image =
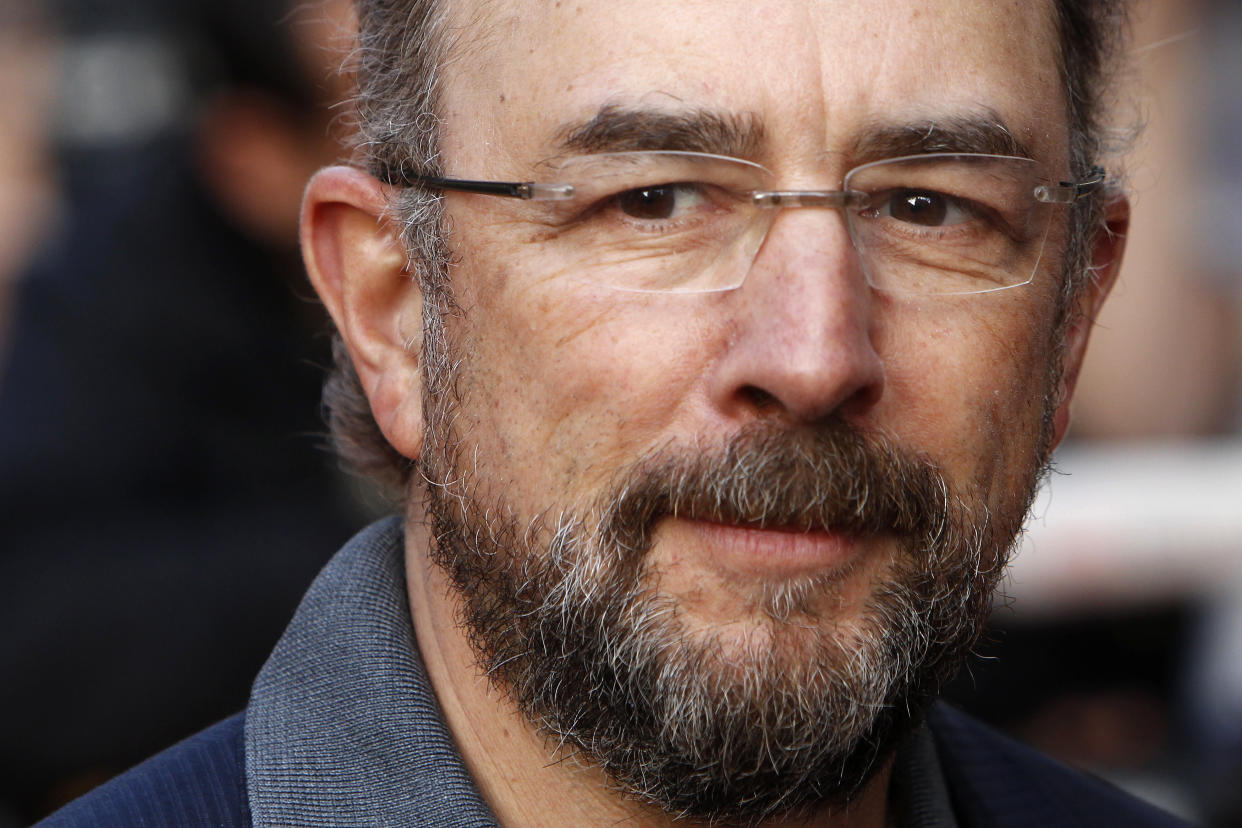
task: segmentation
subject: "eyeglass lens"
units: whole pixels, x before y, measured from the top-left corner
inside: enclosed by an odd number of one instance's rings
[[[529,206],[548,230],[540,237],[551,276],[562,274],[588,283],[641,292],[701,292],[730,289],[741,285],[781,209],[763,208],[754,195],[775,190],[775,177],[763,167],[743,160],[691,153],[637,152],[574,157],[548,174],[559,182],[573,185],[573,197]],[[978,293],[1026,283],[1035,274],[1050,222],[1051,208],[1032,196],[1042,179],[1035,161],[1013,157],[973,155],[930,155],[879,161],[853,169],[844,179],[843,189],[865,195],[844,209],[845,223],[869,283],[880,290],[917,294]]]

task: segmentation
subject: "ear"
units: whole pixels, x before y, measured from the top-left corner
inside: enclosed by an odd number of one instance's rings
[[[1111,198],[1106,206],[1103,226],[1096,231],[1092,240],[1091,273],[1088,284],[1084,285],[1073,310],[1067,331],[1057,409],[1054,414],[1053,448],[1060,444],[1067,433],[1070,421],[1070,405],[1086,351],[1090,334],[1100,310],[1117,278],[1122,260],[1130,221],[1130,203],[1124,195],[1118,194]]]
[[[408,272],[406,255],[397,226],[387,217],[387,201],[383,184],[361,171],[350,167],[332,167],[319,171],[309,182],[303,201],[301,220],[301,242],[308,275],[343,338],[377,423],[389,443],[403,455],[415,460],[421,451],[423,432],[419,363],[421,356],[421,291]]]

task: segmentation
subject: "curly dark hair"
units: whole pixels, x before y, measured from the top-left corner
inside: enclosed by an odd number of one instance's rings
[[[446,4],[435,0],[355,0],[358,22],[356,61],[356,155],[360,164],[380,178],[387,170],[408,169],[437,173],[439,72],[455,45],[456,34],[447,24]],[[1124,48],[1129,0],[1052,0],[1071,135],[1071,172],[1082,178],[1116,142],[1105,122],[1108,92]],[[416,463],[389,445],[375,421],[357,375],[338,334],[334,344],[334,365],[325,383],[324,403],[335,447],[345,466],[373,479],[396,495],[408,487]],[[425,346],[443,342],[442,318],[453,302],[447,275],[448,253],[444,239],[440,200],[418,187],[397,190],[390,211],[403,224],[411,274],[420,281],[424,302]],[[1079,291],[1090,279],[1089,240],[1101,225],[1103,200],[1099,196],[1080,201],[1071,211],[1069,263],[1062,293],[1059,327],[1064,329]],[[448,389],[429,388],[423,394],[442,393]]]

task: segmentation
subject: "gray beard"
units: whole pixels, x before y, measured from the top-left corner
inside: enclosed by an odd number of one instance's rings
[[[428,410],[429,438],[420,466],[427,480],[426,508],[433,532],[432,559],[449,575],[461,601],[461,620],[481,665],[529,720],[557,743],[603,768],[622,793],[673,815],[714,824],[754,824],[776,814],[846,806],[882,767],[975,642],[988,610],[990,598],[1034,492],[1039,470],[1031,469],[1029,490],[1016,493],[1001,515],[955,492],[933,463],[904,455],[883,439],[835,421],[810,431],[760,424],[742,431],[717,450],[664,450],[623,468],[599,500],[575,512],[549,508],[541,516],[520,516],[502,495],[484,494],[451,427],[456,404],[445,394]],[[763,614],[741,641],[688,631],[673,597],[660,593],[646,560],[656,523],[669,516],[723,523],[897,537],[901,553],[883,582],[874,585],[861,619],[846,630],[830,616],[841,575],[792,581],[767,589],[759,600]]]

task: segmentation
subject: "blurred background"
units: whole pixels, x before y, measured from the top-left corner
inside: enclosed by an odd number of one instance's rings
[[[342,33],[349,25],[344,2],[265,0],[0,0],[0,394],[0,718],[0,825],[23,825],[203,725],[243,708],[252,681],[319,567],[366,521],[327,448],[318,400],[329,347],[326,320],[303,275],[296,243],[301,190],[314,169],[340,158]]]
[[[302,186],[315,168],[343,157],[346,82],[339,76],[350,25],[346,0],[0,0],[0,467],[0,828],[22,826],[163,747],[244,706],[250,684],[313,574],[373,509],[327,451],[317,397],[328,348],[326,320],[303,276],[296,250],[296,217]],[[1120,125],[1146,124],[1131,150],[1115,161],[1134,193],[1134,219],[1122,278],[1097,327],[1078,392],[1073,429],[1039,501],[980,655],[949,693],[957,703],[1040,748],[1206,825],[1242,826],[1242,212],[1232,205],[1242,187],[1242,159],[1232,139],[1242,132],[1242,7],[1230,0],[1140,0],[1133,41],[1133,71],[1118,96]]]

